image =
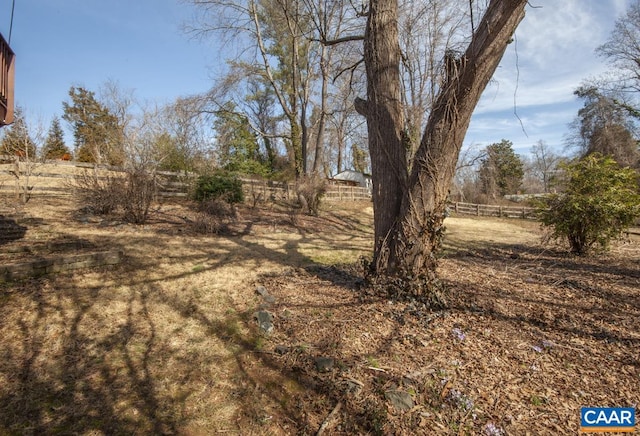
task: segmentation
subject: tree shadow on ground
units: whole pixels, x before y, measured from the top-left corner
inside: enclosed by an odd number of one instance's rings
[[[81,274],[46,278],[30,283],[11,285],[11,296],[0,296],[0,329],[5,338],[0,353],[0,429],[13,433],[58,433],[153,434],[234,432],[266,434],[315,433],[319,428],[318,416],[326,417],[335,405],[342,402],[346,416],[356,417],[344,430],[354,433],[376,432],[387,411],[383,391],[403,381],[401,377],[372,370],[377,396],[352,401],[348,399],[350,369],[363,366],[369,357],[366,353],[348,355],[334,372],[325,374],[314,370],[314,358],[323,353],[329,354],[347,337],[340,337],[342,319],[330,318],[335,311],[356,315],[362,306],[355,291],[361,278],[358,268],[319,265],[306,255],[301,246],[319,241],[335,249],[348,249],[357,236],[336,243],[331,233],[315,236],[301,233],[299,239],[283,241],[270,234],[262,244],[246,234],[218,237],[219,248],[209,239],[190,239],[184,242],[191,245],[189,254],[169,260],[182,266],[169,274],[156,265],[160,259],[148,256],[147,249],[130,250],[127,264],[100,273],[99,284],[86,285]],[[251,301],[251,290],[244,289],[242,305],[218,289],[221,309],[210,305],[212,288],[199,292],[195,284],[171,290],[164,283],[199,277],[233,262],[257,268],[271,263],[292,271],[273,278],[284,287],[299,274],[297,291],[322,298],[311,302],[283,301],[288,309],[315,315],[306,325],[329,332],[318,344],[296,343],[282,355],[272,350],[269,337],[260,333],[252,316],[261,300]],[[598,311],[565,297],[555,304],[533,294],[519,295],[511,288],[492,288],[461,275],[446,282],[461,297],[453,302],[452,311],[479,313],[516,326],[526,325],[541,329],[559,329],[566,334],[636,345],[635,338],[602,329],[608,336],[598,337]],[[575,283],[586,284],[586,278],[565,276],[585,272],[606,273],[604,266],[574,266],[571,258],[541,253],[522,245],[491,245],[466,254],[452,253],[449,260],[485,271],[504,268],[525,271],[545,287],[557,282],[559,295]],[[582,291],[625,318],[624,296],[595,282]],[[173,249],[152,233],[121,236],[134,246],[149,247],[162,259]],[[561,318],[542,318],[534,314],[556,306],[577,318],[590,315],[574,329]],[[404,338],[398,322],[369,352],[381,354]],[[212,407],[230,402],[239,407],[233,418],[223,420]],[[345,301],[337,300],[332,290],[309,289],[311,281],[345,290]],[[285,318],[280,317],[275,331],[289,337]],[[196,423],[206,414],[220,423]],[[365,328],[376,322],[373,317],[362,324]],[[269,288],[279,300],[279,288]],[[270,420],[277,413],[281,421]],[[560,265],[551,275],[548,270]]]
[[[28,227],[18,224],[15,219],[1,215],[0,216],[0,245],[6,244],[24,238],[25,234]]]
[[[298,324],[290,327],[288,319],[282,319],[278,339],[270,344],[286,343],[288,350],[284,356],[268,355],[283,372],[299,378],[307,377],[323,388],[315,391],[323,400],[308,398],[306,426],[303,431],[314,429],[308,416],[326,417],[334,405],[342,403],[341,425],[355,425],[359,431],[375,432],[373,421],[382,419],[390,409],[384,394],[390,389],[405,385],[410,390],[412,381],[405,376],[407,367],[416,363],[428,337],[450,316],[474,326],[469,335],[481,336],[484,327],[515,335],[514,343],[528,343],[536,338],[553,338],[558,343],[546,345],[561,347],[570,356],[567,360],[580,371],[593,371],[592,361],[583,367],[572,346],[586,355],[596,351],[596,360],[604,355],[614,371],[624,367],[640,368],[636,350],[640,344],[638,335],[640,312],[635,274],[621,275],[609,287],[606,282],[612,278],[604,265],[614,263],[614,259],[585,259],[568,256],[559,251],[547,251],[524,245],[491,244],[481,253],[452,255],[446,267],[456,271],[443,279],[450,291],[451,305],[440,314],[416,309],[414,303],[391,303],[382,299],[361,304],[339,306],[347,291],[351,292],[352,301],[358,302],[356,280],[331,268],[308,267],[305,272],[285,277],[270,277],[266,285],[279,298],[283,298],[281,310],[300,314]],[[378,318],[358,316],[359,311],[369,311],[369,303],[375,307],[371,315],[383,314],[383,318],[407,321],[406,325],[415,327],[408,333],[404,322],[399,322],[361,346],[368,351],[361,354],[346,355],[340,351],[341,341],[351,338],[354,331],[365,332],[378,322]],[[367,411],[363,406],[365,399],[354,402],[347,397],[344,381],[355,377],[368,382],[367,402],[373,407]],[[400,343],[407,345],[407,361],[396,366],[392,371],[366,365],[375,366],[375,356],[394,357],[391,351]],[[340,365],[331,376],[314,371],[314,356],[338,356]],[[437,383],[431,396],[422,400],[441,410],[447,389]],[[550,378],[555,376],[553,366],[544,368]],[[623,274],[628,267],[613,268],[614,274]],[[546,264],[563,260],[553,271]],[[328,289],[325,296],[323,286],[317,279],[326,280]],[[601,381],[606,384],[608,375],[604,371]],[[351,334],[345,332],[344,324],[351,328]],[[447,348],[455,355],[455,344]],[[466,355],[465,359],[476,360],[476,356]],[[421,383],[416,390],[426,389]],[[330,284],[341,288],[331,290]]]
[[[11,434],[85,434],[92,431],[101,431],[105,434],[175,434],[182,418],[175,413],[173,401],[159,393],[156,381],[151,373],[152,362],[161,353],[163,358],[171,358],[171,351],[161,346],[156,333],[156,327],[148,308],[148,294],[131,292],[128,301],[115,301],[102,286],[87,287],[69,283],[60,276],[14,285],[11,296],[0,309],[3,315],[0,325],[4,335],[0,374],[0,428]],[[102,318],[101,314],[109,302],[122,305],[122,311],[117,319]],[[25,309],[29,314],[18,314]]]
[[[253,310],[234,311],[234,301],[228,301],[226,314],[212,312],[190,292],[182,294],[170,293],[161,285],[167,281],[186,279],[225,266],[228,255],[235,254],[235,261],[242,262],[260,257],[286,265],[314,264],[299,251],[299,244],[309,242],[306,237],[285,243],[282,252],[238,237],[224,237],[230,243],[220,256],[207,255],[211,248],[206,241],[199,241],[203,249],[177,260],[184,265],[207,259],[207,268],[187,268],[181,273],[149,276],[143,272],[154,270],[154,265],[140,253],[129,251],[126,264],[110,269],[98,269],[93,273],[101,276],[95,285],[86,284],[82,274],[65,274],[28,281],[5,284],[9,293],[2,297],[0,331],[4,336],[0,362],[0,430],[12,433],[82,433],[101,431],[107,434],[175,434],[192,425],[195,397],[221,383],[231,383],[236,396],[228,400],[241,405],[237,418],[240,424],[262,430],[266,429],[264,419],[267,409],[277,403],[291,420],[291,429],[306,419],[292,400],[290,391],[274,388],[285,385],[298,392],[309,391],[318,396],[331,391],[302,374],[281,372],[277,363],[259,349],[260,336],[252,320]],[[204,350],[180,350],[171,344],[177,340],[184,325],[195,325],[206,332],[202,339],[219,344],[229,358],[221,357],[219,362],[234,361],[233,379],[226,381],[207,379],[209,368],[217,365]],[[61,237],[51,241],[50,249],[55,251],[94,246],[89,240]],[[154,235],[135,235],[128,239],[134,247]],[[172,318],[168,321],[157,321],[157,314],[168,312]],[[333,273],[327,274],[344,282],[345,278]],[[249,332],[245,331],[237,326],[249,326]],[[110,244],[120,244],[115,238]],[[271,372],[267,378],[263,371]]]

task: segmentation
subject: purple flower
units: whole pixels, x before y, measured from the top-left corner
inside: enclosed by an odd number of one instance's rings
[[[455,405],[461,409],[465,411],[471,411],[474,407],[474,403],[472,399],[467,397],[458,390],[453,389],[448,392],[448,400]]]
[[[538,353],[542,353],[543,349],[540,347],[536,345],[532,346],[532,349]]]
[[[483,434],[487,436],[502,436],[504,433],[502,429],[498,427],[492,422],[488,422],[484,427],[483,430]]]
[[[468,398],[465,397],[463,402],[462,407],[465,409],[463,410],[469,411],[473,409],[474,407],[474,403],[472,399]]]
[[[460,329],[458,328],[454,328],[452,331],[453,334],[458,340],[463,341],[466,337],[465,333]]]

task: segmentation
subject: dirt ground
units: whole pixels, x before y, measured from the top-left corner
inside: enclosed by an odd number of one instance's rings
[[[126,254],[123,264],[0,284],[0,434],[257,434],[479,434],[490,435],[577,434],[581,406],[637,406],[640,398],[640,240],[618,243],[608,255],[576,259],[557,246],[543,246],[537,224],[526,221],[448,217],[447,236],[439,273],[449,292],[449,309],[432,313],[417,302],[388,301],[364,290],[359,257],[369,255],[372,243],[372,211],[370,203],[327,204],[319,217],[294,215],[279,207],[239,208],[238,219],[217,236],[196,233],[194,212],[185,203],[167,203],[155,206],[150,223],[141,227],[83,213],[66,197],[33,199],[23,207],[0,198],[0,220],[17,231],[0,242],[0,264],[118,248]],[[273,332],[262,333],[255,319],[259,310],[272,314]]]

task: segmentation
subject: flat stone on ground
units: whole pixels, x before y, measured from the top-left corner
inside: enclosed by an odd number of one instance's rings
[[[415,404],[411,395],[407,392],[399,390],[390,390],[385,392],[385,396],[390,403],[398,410],[405,411],[411,410]]]

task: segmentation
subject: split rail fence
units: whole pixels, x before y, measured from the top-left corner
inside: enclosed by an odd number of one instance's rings
[[[29,169],[23,163],[18,170],[14,164],[0,164],[0,194],[22,194],[26,188],[29,196],[64,196],[72,194],[72,183],[75,175],[87,170],[97,170],[98,177],[106,177],[108,173],[122,173],[123,169],[108,167],[97,167],[92,164],[73,162],[56,161],[55,163],[33,163]],[[489,205],[460,202],[451,202],[447,205],[451,211],[463,215],[516,218],[537,220],[536,209],[531,207],[504,205]],[[293,200],[296,194],[295,184],[290,183],[249,179],[242,179],[246,200],[254,203],[270,201]],[[157,172],[161,179],[160,197],[188,197],[190,176],[183,173]],[[324,198],[328,201],[371,201],[371,191],[365,187],[329,184]],[[629,234],[640,235],[640,222],[636,227],[628,230]]]
[[[21,164],[18,170],[14,164],[0,164],[0,193],[8,194],[15,193],[21,193],[26,189],[30,196],[53,195],[71,195],[74,176],[85,171],[96,170],[98,179],[124,172],[120,168],[96,166],[87,163],[57,161],[53,163],[39,163]],[[247,201],[255,202],[289,200],[294,199],[296,194],[295,184],[290,183],[242,178],[243,188]],[[192,177],[188,173],[157,172],[160,180],[159,197],[187,197]],[[348,201],[371,200],[371,191],[365,187],[329,184],[324,197],[326,201]]]
[[[537,219],[536,209],[531,207],[515,206],[491,205],[477,204],[458,202],[451,202],[449,205],[450,210],[458,214],[481,216],[487,216],[513,218],[531,219],[533,220]]]

